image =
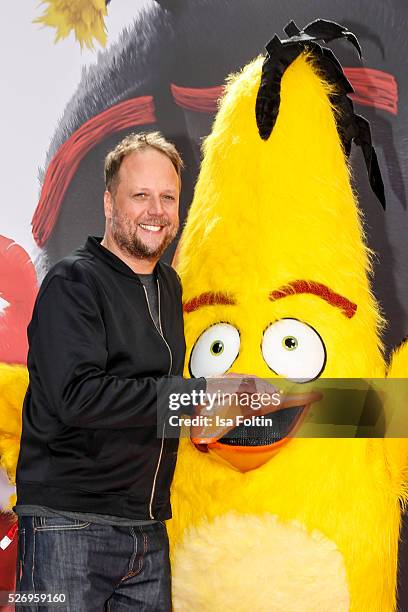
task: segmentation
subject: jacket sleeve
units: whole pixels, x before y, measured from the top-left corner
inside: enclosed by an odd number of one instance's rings
[[[30,346],[28,362],[31,385],[39,384],[50,406],[64,424],[80,428],[117,429],[156,424],[170,414],[178,414],[173,410],[169,411],[169,393],[188,393],[194,390],[198,391],[206,389],[206,379],[186,379],[180,376],[122,378],[108,373],[106,367],[108,356],[104,323],[99,305],[93,291],[86,284],[59,276],[54,276],[39,296],[29,331]],[[191,414],[194,407],[188,406],[179,411]]]

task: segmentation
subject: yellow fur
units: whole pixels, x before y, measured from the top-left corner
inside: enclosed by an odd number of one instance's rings
[[[92,49],[94,46],[94,40],[98,41],[102,46],[106,46],[106,34],[104,18],[107,14],[107,12],[105,0],[43,0],[42,4],[49,4],[42,16],[33,21],[56,29],[55,43],[65,38],[73,31],[76,39],[80,44],[81,48],[85,46]]]
[[[237,306],[207,306],[185,316],[187,349],[186,366],[195,341],[210,324],[228,321],[239,329],[241,340],[240,352],[230,371],[275,377],[263,359],[260,348],[263,330],[272,322],[285,317],[296,318],[311,325],[323,338],[327,353],[324,377],[384,377],[386,369],[379,336],[383,321],[370,288],[370,254],[365,244],[361,218],[350,183],[350,178],[328,96],[331,88],[321,79],[309,56],[301,55],[288,69],[282,79],[280,112],[269,140],[260,140],[255,120],[255,101],[260,79],[262,57],[256,60],[230,80],[212,131],[205,143],[202,167],[179,250],[178,268],[186,301],[206,291],[219,291],[235,296]],[[316,530],[330,540],[341,553],[346,568],[351,612],[390,612],[394,610],[400,514],[399,500],[404,497],[404,475],[407,441],[375,439],[296,439],[283,446],[271,460],[257,469],[243,474],[194,449],[189,440],[182,440],[172,492],[173,518],[169,525],[173,560],[184,550],[183,561],[177,563],[174,581],[187,580],[198,601],[206,601],[204,591],[211,586],[189,567],[190,560],[185,548],[189,542],[191,556],[206,555],[205,544],[191,544],[191,528],[207,525],[233,511],[246,515],[272,514],[283,521],[297,521],[310,533]],[[268,300],[269,292],[298,279],[321,282],[358,305],[355,316],[347,319],[341,311],[312,295],[295,295],[273,302]],[[249,588],[266,591],[266,599],[273,592],[274,576],[272,566],[268,575],[270,586],[259,584],[255,575]],[[226,540],[215,535],[211,542],[214,559],[218,559]],[[233,564],[224,563],[217,571],[231,585]],[[175,609],[187,610],[182,589],[174,600]],[[235,539],[250,538],[251,524],[247,532],[242,528],[236,532]],[[258,609],[281,610],[273,599]],[[239,594],[234,603],[234,596],[225,610],[239,609]],[[217,609],[208,603],[198,608],[207,612]],[[285,555],[302,555],[302,550],[285,551]],[[303,609],[300,591],[298,609]],[[315,609],[321,609],[316,594]]]
[[[11,484],[15,485],[15,474],[18,457],[21,431],[21,413],[24,396],[28,383],[28,375],[27,370],[24,366],[4,364],[0,364],[0,467],[5,470]],[[14,494],[10,499],[8,505],[4,510],[9,510],[15,503],[16,497]]]
[[[298,612],[300,599],[302,612],[348,612],[349,598],[345,568],[342,557],[334,545],[318,532],[309,533],[297,522],[282,522],[278,517],[267,514],[249,515],[231,512],[215,519],[210,523],[204,522],[197,528],[189,528],[183,545],[177,550],[173,563],[173,594],[175,612],[190,612],[194,610],[222,610],[270,612],[273,601],[273,610],[281,612]],[[299,552],[296,556],[288,554],[293,548]],[[198,581],[198,585],[187,576],[194,575]],[[226,566],[231,570],[227,575],[223,570]],[[259,586],[254,589],[254,577]],[[273,580],[269,580],[272,568]],[[214,541],[220,544],[214,548]],[[195,549],[198,554],[190,554]]]
[[[391,421],[388,429],[389,435],[385,441],[387,452],[387,459],[392,476],[395,488],[405,509],[408,507],[408,448],[406,438],[400,439],[392,436],[397,436],[402,428],[405,432],[406,414],[403,408],[407,406],[407,399],[405,389],[405,385],[399,385],[392,390],[391,401],[396,402],[399,409],[396,412],[397,417],[396,421]],[[408,375],[408,343],[406,340],[393,354],[387,373],[388,378],[399,379],[406,379]],[[398,424],[398,419],[402,419],[402,424]]]

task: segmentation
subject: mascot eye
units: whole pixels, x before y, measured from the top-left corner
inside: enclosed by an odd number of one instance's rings
[[[298,320],[289,318],[280,320],[270,325],[264,332],[262,343],[262,352],[264,359],[271,370],[280,376],[299,382],[306,382],[317,378],[323,370],[326,362],[326,353],[325,346],[321,337],[312,327]]]
[[[238,330],[233,326],[226,323],[219,323],[213,325],[203,332],[197,340],[191,352],[189,367],[190,372],[193,377],[221,376],[230,368],[238,355],[240,347],[240,336]]]

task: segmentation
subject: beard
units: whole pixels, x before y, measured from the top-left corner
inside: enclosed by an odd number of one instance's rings
[[[164,252],[177,235],[179,224],[171,224],[167,217],[149,217],[149,219],[132,220],[126,215],[119,212],[114,208],[111,220],[111,229],[113,238],[120,249],[130,255],[139,259],[155,260],[161,257]],[[137,235],[139,223],[148,224],[155,224],[164,226],[161,232],[163,232],[161,243],[154,246],[148,244],[141,239]]]

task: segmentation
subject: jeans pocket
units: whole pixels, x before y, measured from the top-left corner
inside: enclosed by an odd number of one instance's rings
[[[82,529],[87,527],[92,523],[89,521],[85,521],[81,519],[76,519],[64,516],[54,515],[56,516],[39,516],[35,517],[35,529],[36,531],[77,530]]]

